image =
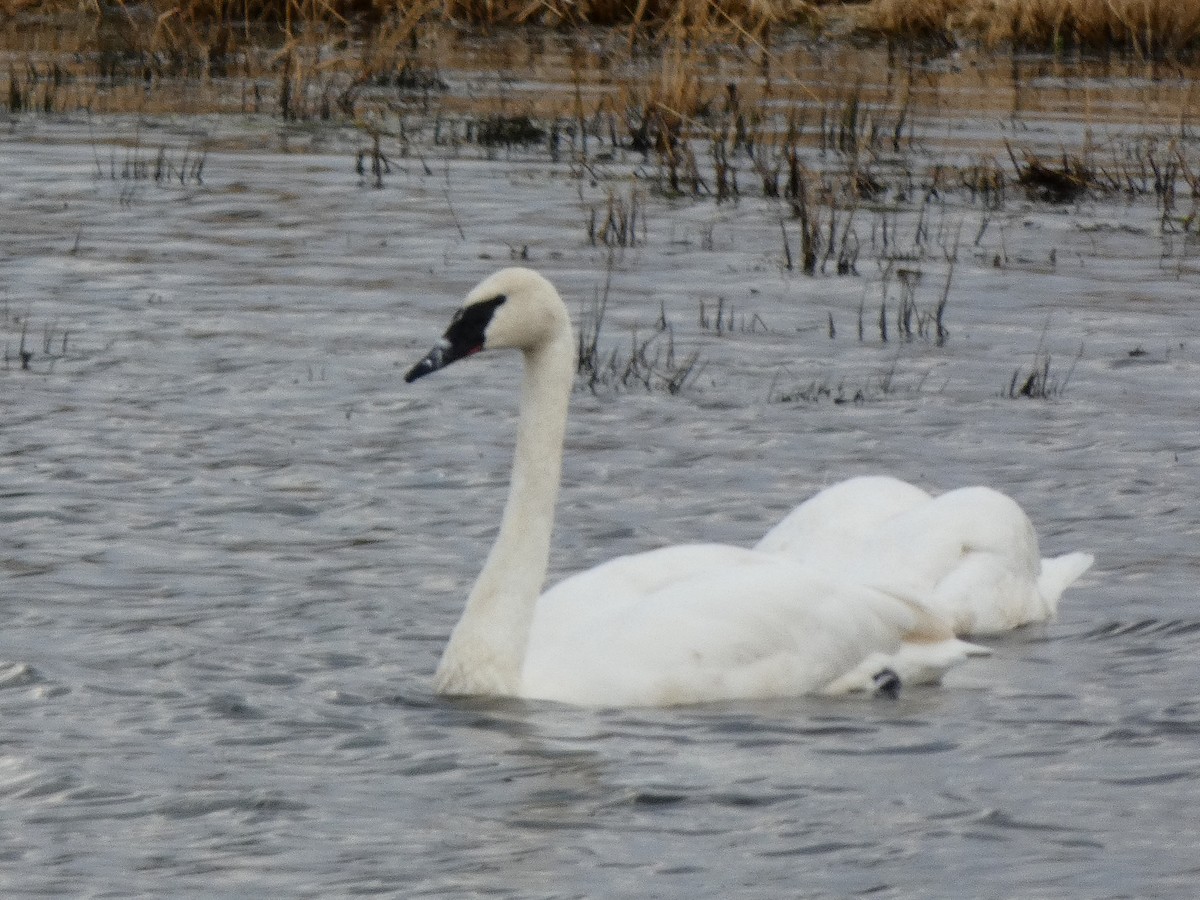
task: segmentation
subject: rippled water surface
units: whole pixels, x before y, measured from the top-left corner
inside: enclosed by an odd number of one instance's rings
[[[0,887],[5,896],[334,896],[379,893],[406,897],[1193,896],[1200,872],[1198,533],[1200,246],[1162,230],[1154,202],[1090,198],[1063,209],[1013,198],[998,212],[953,202],[936,228],[964,233],[945,312],[948,342],[880,340],[873,322],[886,287],[864,224],[858,277],[807,277],[784,268],[778,212],[762,199],[720,205],[646,194],[640,243],[613,255],[587,241],[589,210],[604,207],[607,189],[563,162],[466,150],[397,160],[380,191],[354,173],[355,139],[332,133],[302,153],[213,150],[197,184],[119,177],[129,156],[164,144],[177,164],[200,135],[244,126],[216,121],[85,121],[16,120],[0,140],[0,307],[6,363],[0,374]],[[621,353],[665,316],[678,354],[700,353],[700,366],[684,393],[606,388],[576,392],[552,569],[555,577],[617,554],[693,539],[752,544],[795,503],[843,476],[886,471],[935,490],[986,482],[1016,497],[1037,524],[1045,553],[1091,549],[1098,563],[1065,597],[1058,622],[993,641],[997,653],[955,672],[943,689],[909,689],[898,701],[805,699],[666,710],[588,710],[515,702],[451,703],[432,697],[428,679],[496,527],[507,481],[516,387],[513,358],[475,359],[409,387],[399,377],[440,332],[464,291],[497,266],[525,258],[555,279],[581,319],[612,278],[600,346]],[[1030,371],[1040,350],[1062,392],[1047,400],[1005,398],[1014,370]],[[947,266],[933,258],[918,297],[923,309],[939,294]],[[719,302],[736,326],[718,333],[711,318]]]

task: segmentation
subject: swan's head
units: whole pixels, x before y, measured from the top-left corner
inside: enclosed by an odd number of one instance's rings
[[[454,315],[443,337],[424,358],[405,375],[405,382],[411,382],[463,358],[485,350],[509,348],[532,351],[569,331],[569,319],[565,306],[556,290],[548,280],[533,270],[515,267],[502,269],[485,279],[468,294],[462,306]]]

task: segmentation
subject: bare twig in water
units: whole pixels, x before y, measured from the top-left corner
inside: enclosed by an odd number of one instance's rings
[[[698,350],[681,357],[675,350],[673,328],[667,319],[665,305],[660,307],[660,314],[648,337],[640,337],[636,327],[632,332],[628,352],[615,348],[606,352],[600,351],[600,338],[611,285],[612,255],[603,288],[597,292],[590,307],[582,319],[577,338],[577,374],[581,383],[594,393],[603,388],[615,390],[640,386],[648,391],[662,390],[670,394],[677,394],[696,381],[703,369]]]
[[[1019,367],[1015,369],[1009,383],[1002,395],[1009,398],[1049,399],[1065,393],[1076,366],[1083,354],[1084,348],[1082,342],[1066,373],[1061,378],[1052,372],[1052,357],[1045,349],[1045,337],[1049,324],[1047,320],[1034,357],[1034,361],[1028,370]]]

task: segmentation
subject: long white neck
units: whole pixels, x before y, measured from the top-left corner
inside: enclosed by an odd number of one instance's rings
[[[445,649],[434,681],[438,693],[513,696],[519,692],[520,675],[534,612],[547,572],[553,521],[562,468],[562,454],[568,406],[574,375],[574,345],[569,325],[565,324],[551,339],[524,353],[524,370],[515,454],[510,489],[497,539],[472,590],[465,609]]]

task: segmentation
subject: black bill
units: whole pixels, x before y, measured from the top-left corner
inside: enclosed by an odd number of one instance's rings
[[[468,354],[462,352],[456,353],[454,348],[448,340],[444,338],[430,350],[426,356],[406,373],[404,379],[408,384],[445,366]]]
[[[483,350],[486,342],[486,330],[496,309],[507,300],[502,294],[464,307],[456,312],[444,336],[429,352],[426,356],[405,375],[405,381],[410,383],[467,356]]]

